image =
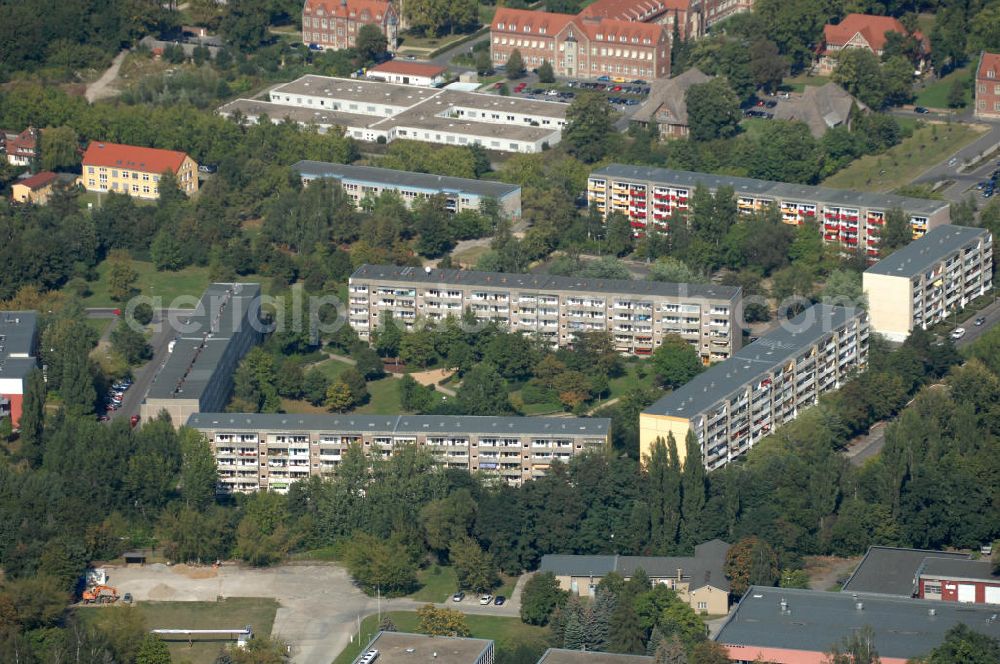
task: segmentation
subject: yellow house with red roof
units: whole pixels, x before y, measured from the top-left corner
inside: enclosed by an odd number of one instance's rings
[[[154,200],[159,198],[158,183],[163,173],[170,172],[175,176],[178,188],[189,196],[198,191],[198,164],[184,152],[93,141],[89,145],[82,159],[82,174],[78,181],[88,191],[105,193],[110,192],[128,195],[143,199]]]

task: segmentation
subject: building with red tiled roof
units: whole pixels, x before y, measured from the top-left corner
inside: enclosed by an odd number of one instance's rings
[[[694,0],[693,7],[701,23],[700,30],[704,31],[716,24],[737,14],[748,12],[752,10],[754,5],[754,0]]]
[[[14,202],[21,203],[45,204],[52,192],[52,186],[59,179],[56,173],[44,171],[23,179],[15,181],[12,185],[12,193],[11,198]]]
[[[13,131],[0,131],[0,145],[3,149],[8,163],[15,166],[26,166],[31,167],[39,155],[40,134],[34,127],[29,127],[20,133]]]
[[[664,25],[633,22],[596,16],[572,16],[547,12],[498,8],[491,26],[491,57],[496,66],[504,65],[514,50],[519,51],[526,68],[535,69],[547,60],[552,66],[556,75],[574,78],[598,78],[604,76],[626,80],[664,78],[670,75],[670,32]]]
[[[188,195],[195,193],[198,189],[198,164],[186,153],[176,151],[92,141],[88,147],[82,159],[82,174],[78,181],[89,191],[122,193],[145,199],[155,199],[159,198],[158,183],[162,174],[169,171],[175,176],[178,187]]]
[[[838,25],[827,24],[824,28],[824,41],[821,49],[818,69],[820,74],[829,74],[835,69],[837,53],[848,48],[863,48],[880,57],[887,41],[886,34],[890,32],[907,35],[909,31],[894,17],[859,14],[848,14]],[[912,34],[920,43],[925,57],[930,51],[928,42],[918,30]]]
[[[367,69],[367,77],[397,84],[433,87],[440,85],[444,82],[445,67],[437,65],[413,62],[402,60],[391,60]]]
[[[363,25],[370,24],[377,26],[386,37],[389,51],[394,52],[398,43],[399,13],[389,0],[305,0],[302,16],[302,41],[312,48],[336,50],[355,47],[357,33]]]
[[[665,25],[671,33],[676,19],[681,37],[686,38],[699,36],[701,32],[700,14],[692,9],[693,0],[597,0],[580,11],[577,17],[605,18],[633,22]]]
[[[977,118],[990,119],[1000,119],[1000,54],[983,52],[980,57],[979,65],[976,72],[975,95],[975,106],[974,113]]]

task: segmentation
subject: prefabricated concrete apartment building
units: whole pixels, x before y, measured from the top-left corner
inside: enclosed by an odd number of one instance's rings
[[[438,323],[449,316],[460,318],[467,309],[480,321],[497,321],[512,331],[535,334],[555,347],[571,346],[577,333],[606,330],[611,333],[617,351],[642,356],[651,354],[667,334],[678,334],[694,347],[705,364],[724,360],[741,347],[741,289],[709,284],[689,284],[500,273],[376,265],[362,265],[349,279],[349,322],[363,340],[368,340],[384,312],[391,312],[395,321],[409,329],[420,319]]]
[[[194,413],[186,423],[207,436],[217,461],[220,493],[250,493],[267,490],[284,493],[293,482],[335,472],[349,445],[359,443],[366,454],[387,457],[403,445],[416,445],[431,451],[437,461],[444,467],[491,474],[514,486],[543,475],[553,462],[568,462],[573,456],[591,450],[603,450],[610,445],[610,419],[600,418],[459,416],[418,415],[371,416],[367,415]]]
[[[444,89],[434,89],[364,80],[306,75],[296,80],[270,89],[267,100],[239,99],[221,106],[217,111],[223,116],[255,123],[265,116],[275,123],[287,119],[325,131],[337,126],[355,140],[370,142],[404,139],[458,146],[478,144],[487,149],[506,152],[535,153],[560,142],[568,105],[563,103]]]
[[[699,185],[714,193],[719,187],[731,187],[735,193],[738,211],[746,215],[763,211],[772,205],[777,206],[785,223],[798,226],[810,221],[818,222],[825,243],[838,245],[847,253],[862,248],[870,261],[878,260],[880,239],[886,215],[893,208],[901,209],[910,221],[914,238],[921,237],[930,230],[950,221],[948,202],[898,196],[890,194],[877,194],[679,170],[612,164],[591,173],[588,180],[588,203],[604,215],[617,211],[628,217],[636,235],[651,231],[667,231],[672,214],[687,214],[690,210],[690,200]]]
[[[993,240],[991,233],[986,229],[946,225],[933,230],[922,238],[898,250],[865,271],[863,275],[863,289],[868,299],[873,330],[892,341],[902,342],[916,326],[925,329],[943,320],[992,288]]]
[[[640,452],[643,457],[649,455],[655,440],[673,435],[680,457],[684,463],[686,436],[690,430],[694,433],[706,468],[713,471],[750,450],[755,443],[779,426],[796,418],[804,408],[815,404],[821,394],[838,389],[854,371],[866,365],[869,335],[868,314],[862,310],[817,303],[794,318],[782,322],[778,329],[745,346],[726,361],[715,365],[676,390],[667,394],[640,414]]]
[[[261,287],[255,283],[215,283],[208,287],[195,309],[188,315],[180,316],[181,326],[165,364],[157,372],[140,408],[141,416],[145,422],[166,410],[175,426],[182,426],[191,414],[204,411],[221,411],[229,399],[233,384],[233,375],[240,361],[251,348],[262,340],[262,326],[259,319]]]
[[[441,195],[447,212],[480,211],[483,203],[490,199],[496,201],[502,214],[512,219],[521,217],[521,188],[517,185],[498,182],[420,173],[373,167],[304,160],[293,165],[291,169],[298,174],[305,185],[317,179],[328,179],[336,181],[360,209],[367,197],[376,198],[385,192],[395,192],[409,208],[417,201]]]

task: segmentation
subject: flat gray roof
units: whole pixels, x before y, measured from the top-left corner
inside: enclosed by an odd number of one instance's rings
[[[926,558],[931,556],[956,560],[969,560],[968,554],[904,548],[877,546],[871,546],[859,564],[842,588],[842,592],[860,592],[907,597],[911,597],[914,592],[919,569]]]
[[[376,103],[395,106],[408,107],[442,92],[437,89],[367,80],[319,76],[310,74],[285,84],[272,88],[271,92],[279,94],[295,94],[368,103]]]
[[[37,313],[33,311],[0,311],[0,378],[23,379],[37,364],[34,354],[37,334]]]
[[[825,652],[859,629],[869,625],[874,630],[874,645],[881,656],[904,659],[925,655],[940,644],[951,627],[963,622],[975,631],[1000,639],[1000,620],[996,620],[996,607],[873,595],[833,592],[753,586],[748,591],[714,640],[724,645],[769,647],[814,652]],[[787,611],[781,608],[782,599],[787,603]],[[755,659],[749,650],[746,659]]]
[[[659,168],[612,164],[592,172],[591,176],[630,178],[687,186],[693,188],[700,184],[714,190],[721,186],[730,186],[738,193],[808,202],[813,201],[842,205],[883,209],[898,207],[911,213],[932,214],[948,207],[948,202],[899,196],[891,194],[878,194],[806,185],[785,183],[740,177]]]
[[[517,124],[511,123],[488,122],[473,118],[438,115],[447,112],[449,105],[438,106],[435,100],[430,100],[414,107],[371,123],[368,127],[373,130],[398,129],[446,132],[476,137],[482,136],[503,139],[526,141],[536,141],[551,138],[560,133],[561,129],[557,126],[532,126],[526,123]],[[420,137],[408,135],[403,138],[421,141]]]
[[[252,118],[256,121],[261,115],[266,115],[273,120],[287,119],[303,124],[314,124],[321,127],[337,126],[342,127],[365,127],[381,118],[361,114],[337,111],[325,108],[304,107],[259,100],[238,99],[219,107],[218,112],[223,115],[230,116],[237,112],[248,118]]]
[[[983,581],[995,583],[1000,583],[1000,575],[993,574],[993,563],[989,560],[955,559],[957,558],[932,556],[925,558],[917,572],[918,576],[928,576],[954,579]]]
[[[649,414],[690,418],[709,408],[745,386],[792,359],[832,331],[844,325],[859,314],[860,310],[819,303],[793,318],[783,321],[777,329],[742,348],[725,361],[715,364],[686,384],[662,397],[643,412]]]
[[[865,273],[912,278],[931,268],[943,258],[983,238],[990,232],[986,229],[949,225],[941,225],[931,230],[922,237],[909,243],[867,269]]]
[[[502,290],[527,289],[546,291],[590,292],[636,296],[646,295],[662,297],[720,299],[728,302],[740,295],[740,288],[710,284],[682,284],[662,282],[613,279],[600,279],[537,274],[506,273],[444,269],[433,269],[429,271],[422,268],[364,264],[352,274],[351,279],[383,280],[442,286],[478,286]]]
[[[483,197],[494,197],[498,199],[519,191],[520,186],[499,182],[462,178],[373,167],[304,160],[293,164],[292,169],[306,177],[327,178],[358,181],[394,187],[421,189],[434,192],[466,192]]]
[[[537,664],[645,664],[654,662],[654,657],[590,651],[584,651],[555,648],[548,648]]]
[[[612,421],[606,418],[554,417],[451,416],[443,415],[393,415],[389,416],[340,414],[194,413],[188,420],[187,425],[199,429],[215,429],[265,431],[318,431],[396,434],[453,434],[570,435],[607,437]]]
[[[474,664],[494,643],[487,639],[434,636],[399,632],[380,632],[357,657],[354,661],[358,662],[366,653],[373,649],[379,650],[379,655],[375,661],[381,664],[417,664],[434,662],[444,664]]]
[[[147,399],[172,399],[197,400],[207,386],[235,333],[240,330],[250,311],[259,307],[260,285],[255,283],[214,283],[207,288],[196,308],[182,320],[183,329],[178,331],[175,345],[162,369],[156,374],[147,394]]]

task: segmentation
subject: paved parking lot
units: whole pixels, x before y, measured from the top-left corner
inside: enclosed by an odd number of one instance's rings
[[[142,567],[108,567],[109,583],[123,593],[131,593],[135,601],[216,601],[218,597],[269,597],[278,600],[280,606],[275,617],[273,633],[292,643],[294,664],[330,664],[349,642],[359,619],[377,610],[377,602],[357,589],[344,569],[337,565],[288,565],[257,570],[228,564],[216,569],[209,567],[170,566],[153,564]],[[504,606],[481,606],[472,593],[461,603],[445,602],[439,605],[465,612],[515,617],[519,615],[521,589],[528,575],[521,577],[512,596]],[[382,610],[415,610],[425,603],[404,598],[380,601]]]

